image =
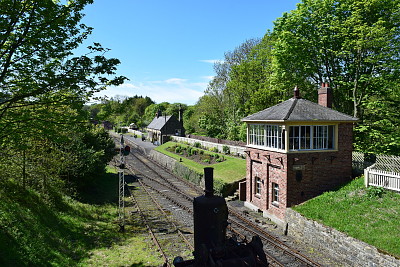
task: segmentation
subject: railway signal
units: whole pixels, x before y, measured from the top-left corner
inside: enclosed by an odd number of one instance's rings
[[[120,146],[121,144],[120,154],[119,171],[118,169],[119,181],[119,204],[118,208],[119,220],[120,231],[123,232],[125,231],[125,218],[124,203],[124,199],[123,199],[125,194],[124,192],[125,186],[124,175],[125,163],[125,159],[124,157],[126,153],[126,151],[128,155],[130,151],[130,149],[129,145],[124,147],[124,139],[122,134],[121,133]]]

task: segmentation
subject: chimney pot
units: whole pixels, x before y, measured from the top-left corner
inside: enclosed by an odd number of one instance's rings
[[[295,86],[294,91],[294,98],[298,99],[302,97],[300,97],[300,92],[297,86]]]

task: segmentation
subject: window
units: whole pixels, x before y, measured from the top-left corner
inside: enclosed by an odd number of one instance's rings
[[[255,191],[256,195],[261,195],[261,179],[258,177],[256,177],[255,180],[256,181],[255,186]]]
[[[275,183],[272,183],[273,194],[272,195],[272,201],[276,203],[279,203],[279,185]]]
[[[249,141],[248,139],[249,144],[259,146],[263,146],[268,148],[281,149],[285,149],[285,144],[284,131],[282,125],[254,124],[250,124],[249,127]]]
[[[291,126],[289,133],[289,150],[325,150],[334,149],[334,125],[324,125],[320,126]]]

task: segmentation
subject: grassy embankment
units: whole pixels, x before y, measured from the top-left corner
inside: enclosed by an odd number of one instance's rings
[[[180,156],[165,149],[167,148],[180,143],[172,142],[168,142],[155,148],[156,150],[173,158],[179,161],[181,158],[182,160],[181,164],[192,169],[201,174],[205,171],[202,170],[206,167],[214,167],[214,178],[226,183],[231,183],[242,179],[246,177],[246,160],[239,158],[229,156],[222,154],[226,160],[215,164],[202,164]],[[179,144],[182,146],[186,146],[188,145]],[[213,151],[212,154],[216,154]]]
[[[363,177],[354,180],[336,191],[327,192],[298,206],[293,208],[308,218],[309,218],[331,227],[374,246],[379,249],[397,257],[400,258],[400,194],[392,191],[388,191],[373,187],[365,188],[363,184]]]
[[[81,198],[80,202],[64,196],[52,204],[42,198],[37,192],[23,189],[18,185],[12,182],[0,181],[0,266],[48,266],[52,265],[59,266],[160,266],[162,262],[158,254],[153,248],[146,229],[141,223],[139,219],[131,218],[130,224],[126,226],[126,234],[118,233],[119,226],[115,223],[117,218],[118,182],[118,177],[113,170],[109,169],[107,174],[99,178],[96,187]]]

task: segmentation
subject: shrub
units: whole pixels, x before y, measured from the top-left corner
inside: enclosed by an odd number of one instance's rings
[[[203,155],[204,153],[203,149],[202,151],[201,149],[199,152],[200,155]]]
[[[180,153],[182,152],[182,148],[179,146],[178,145],[175,149],[175,153],[179,154]]]
[[[218,153],[219,151],[217,147],[213,147],[211,150],[211,152],[215,152]]]
[[[230,148],[228,146],[224,145],[223,148],[223,152],[226,154],[230,154]]]
[[[385,193],[385,189],[383,187],[379,187],[371,186],[367,188],[367,197],[370,198],[381,198],[384,193]]]
[[[198,151],[197,149],[193,148],[191,151],[193,155],[197,155]]]
[[[214,158],[218,159],[219,158],[219,154],[214,154]]]
[[[204,159],[203,162],[208,163],[210,163],[210,159]]]
[[[201,144],[200,142],[195,142],[194,145],[195,146],[193,147],[200,148]]]

